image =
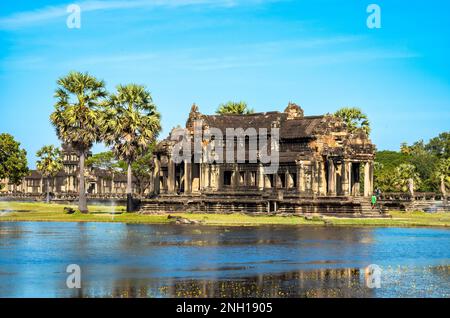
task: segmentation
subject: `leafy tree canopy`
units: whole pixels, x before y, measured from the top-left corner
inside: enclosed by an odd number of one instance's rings
[[[375,186],[386,192],[399,190],[398,182],[395,186],[396,168],[403,164],[411,165],[415,167],[415,171],[421,181],[418,185],[418,190],[425,192],[431,191],[438,192],[442,186],[442,180],[438,175],[444,170],[443,165],[445,166],[445,159],[450,158],[450,152],[448,154],[450,133],[441,133],[438,137],[432,138],[427,144],[424,140],[420,140],[410,145],[406,143],[402,143],[399,152],[393,151],[381,151],[376,154],[376,162],[382,166],[375,167],[374,178]]]
[[[438,137],[432,138],[426,146],[425,145],[426,150],[435,155],[441,158],[450,158],[450,132],[443,132],[445,133],[441,133]]]
[[[393,183],[395,187],[399,190],[403,192],[407,192],[409,188],[409,183],[412,179],[414,187],[414,190],[418,189],[419,185],[420,185],[421,181],[420,177],[416,170],[415,166],[411,164],[400,164],[395,170]]]
[[[94,154],[86,159],[86,165],[90,168],[95,168],[109,171],[113,171],[117,170],[121,168],[120,164],[112,151],[105,151],[107,152],[103,152],[95,154]]]
[[[37,170],[41,172],[43,176],[48,177],[54,176],[63,168],[62,157],[61,151],[53,145],[48,145],[43,147],[37,151],[36,156],[39,158],[36,163]]]
[[[20,143],[16,141],[12,135],[3,132],[0,136],[0,180],[7,178],[9,183],[19,185],[23,177],[25,177],[28,173],[27,161],[26,154],[27,154],[25,150],[20,148]],[[0,183],[0,187],[2,186]]]

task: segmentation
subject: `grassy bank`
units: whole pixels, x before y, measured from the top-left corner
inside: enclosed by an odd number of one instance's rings
[[[450,213],[439,213],[431,214],[420,212],[391,212],[392,218],[368,219],[341,218],[327,217],[323,218],[315,217],[311,220],[307,220],[303,217],[259,216],[252,216],[241,214],[218,215],[216,214],[192,214],[188,213],[176,214],[178,216],[202,222],[207,225],[221,225],[228,226],[251,225],[314,225],[349,226],[382,226],[405,227],[423,226],[436,227],[450,227]],[[124,213],[125,207],[121,206],[112,207],[110,206],[89,206],[90,214],[83,214],[79,213],[71,214],[65,214],[63,208],[69,205],[39,203],[3,202],[0,201],[0,221],[50,221],[73,222],[116,222],[149,224],[154,223],[170,223],[174,221],[173,219],[168,219],[166,215],[142,215],[134,213]],[[75,209],[76,206],[69,206]]]

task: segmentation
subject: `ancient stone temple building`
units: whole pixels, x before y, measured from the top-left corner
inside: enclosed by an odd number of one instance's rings
[[[284,112],[272,112],[243,115],[205,115],[199,112],[197,106],[193,105],[186,124],[186,139],[192,143],[196,142],[194,133],[198,126],[203,133],[207,133],[213,128],[223,131],[222,145],[226,148],[229,142],[244,145],[246,157],[243,161],[227,162],[207,161],[201,156],[196,162],[194,150],[192,160],[176,161],[174,157],[177,142],[173,130],[169,137],[158,144],[154,156],[154,182],[155,197],[142,201],[141,211],[145,213],[158,212],[183,211],[221,213],[237,212],[252,213],[291,213],[302,214],[311,213],[373,216],[379,213],[371,211],[370,200],[373,190],[373,167],[375,147],[363,131],[350,132],[342,120],[331,115],[315,116],[304,116],[303,110],[299,106],[290,103]],[[259,129],[264,128],[269,132],[269,141],[273,138],[271,131],[277,127],[279,134],[278,150],[279,156],[278,170],[268,172],[267,163],[261,162],[259,152],[256,160],[249,160],[249,153],[253,144],[249,141],[258,136],[250,133],[240,140],[226,134],[227,128],[242,129],[249,132],[249,128]],[[221,141],[201,137],[201,146],[203,151],[209,144]]]
[[[61,148],[63,164],[63,168],[55,176],[50,178],[49,183],[50,192],[56,194],[78,194],[79,184],[79,171],[78,167],[79,161],[79,157],[78,152],[73,149],[70,145],[63,144]],[[85,177],[86,183],[85,188],[87,193],[95,195],[122,194],[126,194],[126,187],[127,179],[125,174],[121,173],[116,173],[113,175],[108,171],[100,169],[91,169],[87,168],[85,172]],[[13,185],[6,182],[7,186],[3,188],[2,192],[29,194],[43,194],[47,192],[46,180],[38,170],[30,170],[29,175],[25,177],[20,185]],[[136,186],[133,181],[133,192],[137,191]],[[87,157],[92,155],[88,152]]]

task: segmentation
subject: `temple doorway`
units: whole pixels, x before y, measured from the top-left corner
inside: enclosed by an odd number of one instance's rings
[[[90,182],[88,188],[87,193],[92,194],[96,194],[96,183],[94,182]]]
[[[176,164],[175,167],[175,188],[178,194],[179,193],[184,193],[185,191],[185,164],[183,160],[180,164]]]

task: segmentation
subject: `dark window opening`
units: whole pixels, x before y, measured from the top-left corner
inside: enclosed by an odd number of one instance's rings
[[[223,182],[224,186],[231,186],[232,182],[232,173],[233,175],[232,171],[224,171],[224,180]]]

